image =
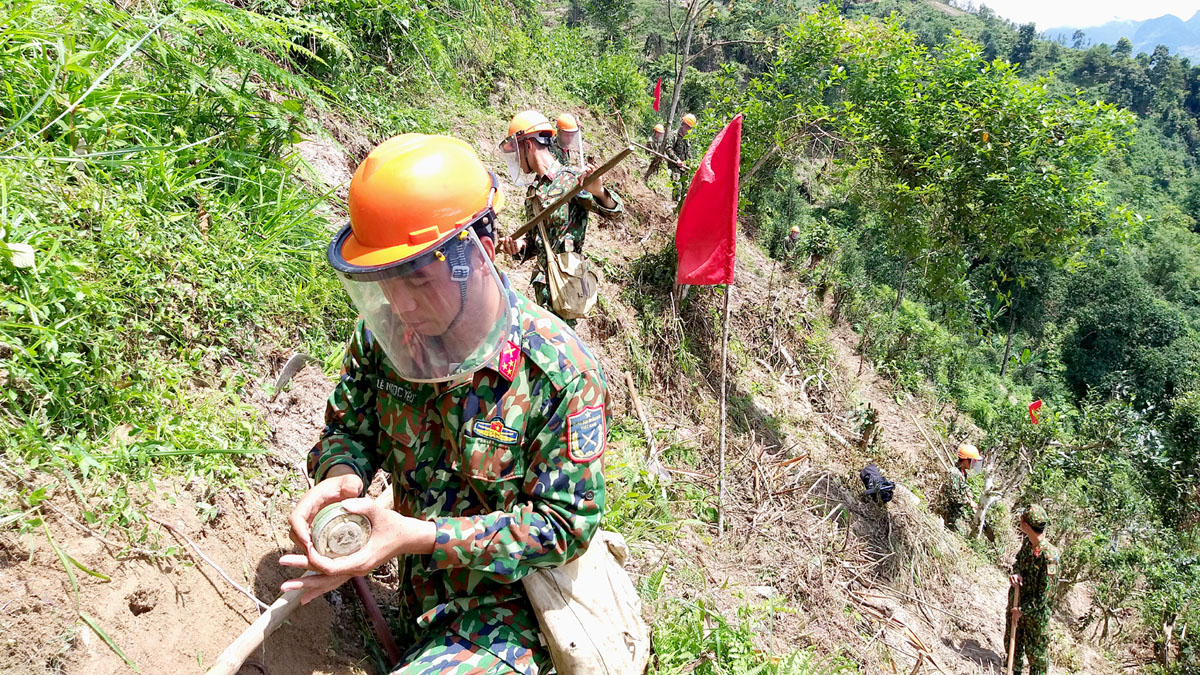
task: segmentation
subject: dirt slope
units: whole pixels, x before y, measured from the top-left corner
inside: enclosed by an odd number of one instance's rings
[[[706,524],[681,526],[667,541],[634,541],[634,574],[642,579],[664,568],[663,598],[647,601],[647,613],[656,617],[669,610],[667,599],[706,601],[736,624],[740,607],[756,607],[758,646],[774,655],[813,645],[823,653],[851,655],[869,672],[929,672],[966,673],[999,672],[1007,580],[999,568],[984,563],[930,513],[924,498],[940,485],[943,459],[957,440],[937,438],[927,403],[897,396],[865,363],[860,377],[856,334],[841,324],[822,334],[826,305],[807,288],[781,276],[757,246],[742,238],[732,305],[733,362],[725,536]],[[202,563],[115,559],[102,542],[59,517],[47,522],[56,543],[85,566],[111,577],[108,582],[80,573],[80,605],[144,673],[199,672],[258,615],[252,603]],[[271,458],[255,461],[264,478],[250,491],[166,481],[140,495],[150,513],[179,527],[229,574],[270,603],[284,574],[274,561],[286,547],[286,514],[304,485],[297,465],[319,431],[323,400],[333,383],[310,365],[274,403],[257,393],[256,403],[271,430]],[[45,537],[36,532],[24,537],[5,535],[0,552],[0,614],[10,637],[0,658],[0,672],[128,673],[122,659],[76,619],[69,584]],[[642,340],[635,310],[624,302],[625,272],[671,242],[672,205],[637,180],[644,164],[637,160],[611,176],[626,199],[627,216],[615,222],[595,224],[587,237],[589,253],[606,272],[603,310],[578,328],[609,374],[615,415],[630,409],[620,373],[635,368],[628,340]],[[641,395],[661,444],[691,448],[700,458],[693,475],[676,475],[716,494],[718,343],[697,355],[704,369],[692,391],[673,377],[673,362],[649,364],[659,376]],[[353,617],[356,602],[347,591],[321,599],[297,614],[256,659],[273,675],[370,672]],[[339,128],[299,149],[317,171],[314,180],[336,186],[372,141]],[[872,459],[903,486],[886,511],[858,500],[857,470]],[[1105,661],[1058,626],[1060,665],[1074,672],[1113,672]],[[863,401],[877,409],[883,433],[867,452],[859,452],[848,413]],[[490,130],[505,128],[497,116],[463,121],[462,136],[472,138],[499,175]],[[600,155],[620,144],[601,121],[575,109]],[[717,306],[713,289],[696,289],[688,326],[701,331],[703,315]],[[201,524],[195,503],[216,487],[217,518]],[[531,266],[501,261],[514,286],[527,291]],[[287,354],[276,354],[250,367],[267,381]],[[817,364],[820,377],[804,378],[794,358]],[[183,547],[155,524],[151,536]],[[510,206],[505,220],[515,223],[520,206]],[[780,330],[777,317],[786,317],[793,328]],[[509,189],[510,204],[519,204],[520,193]],[[692,341],[712,342],[709,334],[695,334]],[[376,582],[377,595],[386,598],[387,589]]]

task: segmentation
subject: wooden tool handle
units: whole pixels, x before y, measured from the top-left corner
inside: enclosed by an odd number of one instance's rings
[[[1018,621],[1015,614],[1010,611],[1009,621],[1011,626],[1010,633],[1010,639],[1008,647],[1008,654],[1006,672],[1007,675],[1012,675],[1014,667],[1015,644],[1017,633],[1017,625]],[[1020,586],[1013,586],[1014,595],[1013,604],[1013,609],[1019,611]]]
[[[305,589],[301,588],[285,592],[221,654],[213,666],[207,671],[205,675],[234,675],[249,656],[263,643],[267,636],[280,626],[295,608],[300,606],[300,599]],[[315,574],[309,571],[305,576]]]
[[[523,236],[535,226],[557,210],[571,201],[583,189],[582,180],[570,190],[549,205],[529,220],[516,231],[510,235],[512,239],[517,239]],[[627,146],[587,176],[583,178],[588,179],[605,174],[632,152],[633,146]]]

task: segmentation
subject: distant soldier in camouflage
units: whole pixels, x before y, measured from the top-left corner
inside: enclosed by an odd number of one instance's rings
[[[350,222],[331,243],[327,257],[362,314],[347,345],[341,378],[328,400],[325,431],[308,456],[308,470],[316,482],[290,514],[291,536],[303,553],[283,556],[280,563],[319,573],[284,582],[282,590],[303,589],[304,603],[399,556],[401,635],[407,650],[394,674],[548,673],[553,665],[541,642],[537,620],[518,580],[537,569],[563,565],[582,554],[598,527],[607,501],[602,459],[609,420],[606,383],[596,359],[563,323],[513,289],[493,265],[498,185],[467,144],[448,137],[407,134],[382,143],[358,168],[349,188]],[[340,501],[348,512],[368,516],[374,529],[365,549],[345,558],[327,559],[312,548],[311,520],[324,505]],[[361,496],[377,470],[390,473],[394,511]]]
[[[583,189],[569,204],[547,218],[544,223],[553,253],[582,252],[586,236],[590,211],[608,218],[623,211],[623,203],[616,192],[604,186],[602,177],[589,175],[596,167],[589,163],[581,171],[562,166],[549,150],[556,128],[540,113],[531,110],[520,113],[510,121],[509,134],[500,145],[516,184],[526,186],[525,216],[531,218],[582,181]],[[547,274],[549,262],[537,228],[519,240],[501,239],[500,249],[522,261],[537,257],[538,270],[532,281],[534,295],[539,304],[553,311]],[[575,325],[573,319],[566,324]]]
[[[1044,675],[1049,672],[1048,629],[1058,572],[1059,552],[1052,544],[1042,541],[1048,518],[1042,506],[1032,505],[1025,509],[1020,522],[1020,528],[1026,539],[1016,557],[1010,578],[1011,586],[1020,588],[1020,608],[1013,608],[1013,594],[1009,595],[1004,646],[1006,651],[1010,642],[1012,623],[1010,616],[1017,619],[1013,674],[1021,674],[1025,655],[1028,659],[1030,675]]]
[[[667,148],[666,154],[672,162],[670,166],[673,176],[673,198],[677,203],[686,195],[688,186],[688,163],[691,158],[691,152],[689,136],[697,121],[693,114],[689,113],[684,115],[672,145]]]
[[[564,166],[574,169],[581,170],[585,166],[583,153],[582,132],[575,117],[569,113],[563,113],[556,118],[555,125],[556,130],[554,141],[550,148],[556,160]]]
[[[976,508],[976,503],[967,480],[967,475],[970,470],[978,467],[982,460],[978,449],[972,444],[964,443],[959,445],[956,469],[950,472],[943,486],[943,499],[942,510],[944,523],[949,530],[960,531],[960,523],[964,518],[968,524],[972,521]]]

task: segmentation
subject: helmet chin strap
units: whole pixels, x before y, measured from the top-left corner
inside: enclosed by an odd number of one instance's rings
[[[463,316],[467,302],[467,286],[470,276],[471,269],[469,264],[466,241],[455,238],[444,247],[443,251],[446,257],[446,262],[450,265],[451,279],[458,283],[460,290],[460,306],[455,316],[448,326],[446,332],[450,331],[455,328]]]

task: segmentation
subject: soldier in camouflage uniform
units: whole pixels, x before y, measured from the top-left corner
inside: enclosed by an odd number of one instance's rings
[[[673,176],[673,198],[676,202],[680,202],[687,192],[688,168],[687,164],[691,158],[689,134],[696,124],[696,118],[692,113],[684,114],[673,144],[666,151],[667,156],[672,162],[670,166]]]
[[[582,143],[582,132],[573,114],[563,112],[555,121],[556,132],[554,138],[555,142],[550,145],[551,152],[556,160],[565,167],[582,170],[585,165],[584,161]]]
[[[525,208],[526,219],[531,218],[582,181],[584,189],[567,205],[543,221],[553,253],[582,252],[590,213],[595,212],[607,218],[623,211],[623,203],[616,192],[604,186],[602,177],[588,177],[595,165],[587,164],[583,172],[562,166],[549,151],[555,128],[537,111],[525,111],[513,118],[509,128],[509,136],[500,144],[516,183],[527,185]],[[538,304],[553,311],[547,274],[549,261],[539,232],[536,228],[520,240],[501,239],[499,248],[522,261],[536,257],[539,265],[531,284]],[[574,320],[567,320],[567,325],[574,327]]]
[[[307,458],[314,484],[291,514],[292,538],[304,553],[281,557],[282,564],[319,572],[283,583],[283,590],[304,589],[304,603],[398,556],[402,636],[408,648],[395,673],[413,675],[551,672],[552,664],[519,579],[538,569],[560,566],[583,554],[598,527],[607,501],[602,459],[609,419],[606,383],[597,360],[562,322],[514,290],[493,267],[496,183],[467,144],[452,138],[408,134],[384,142],[360,166],[350,186],[350,223],[330,245],[328,258],[362,313],[347,346],[341,378],[328,401],[324,433]],[[365,549],[345,558],[327,559],[312,548],[311,521],[322,506],[340,501],[347,512],[367,515],[374,529]],[[379,469],[390,473],[395,510],[360,496]]]
[[[959,522],[965,518],[968,523],[972,521],[976,503],[967,480],[967,473],[982,461],[980,453],[974,445],[963,443],[958,448],[958,458],[955,470],[950,472],[943,486],[943,517],[946,528],[959,532]]]
[[[1044,509],[1038,505],[1031,505],[1024,511],[1020,523],[1020,529],[1026,538],[1014,562],[1010,582],[1013,587],[1020,587],[1020,608],[1013,608],[1013,594],[1009,594],[1007,618],[1015,617],[1017,622],[1013,674],[1021,674],[1024,654],[1028,659],[1030,675],[1044,675],[1049,672],[1048,627],[1058,573],[1059,553],[1053,545],[1042,540],[1048,518]],[[1011,636],[1012,621],[1007,619],[1004,646],[1007,651]]]

